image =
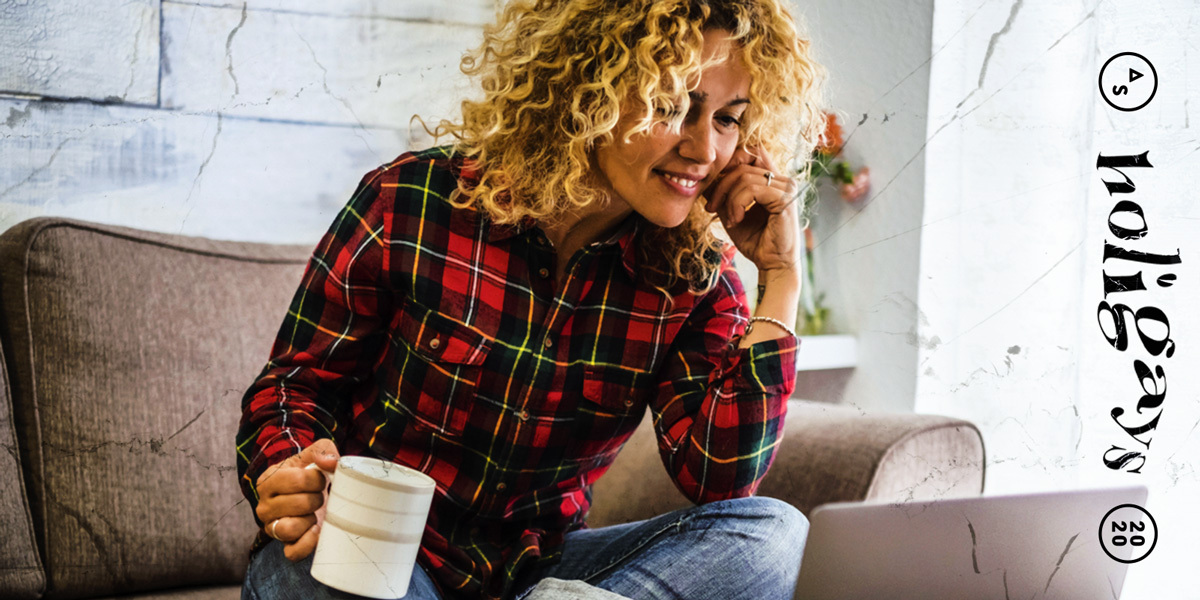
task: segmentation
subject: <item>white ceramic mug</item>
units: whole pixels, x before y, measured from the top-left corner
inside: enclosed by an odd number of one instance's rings
[[[421,472],[389,461],[359,456],[342,456],[334,472],[321,470],[331,482],[326,504],[325,519],[320,532],[311,570],[314,579],[333,588],[363,596],[382,599],[398,599],[406,594],[435,489],[435,481]],[[305,468],[318,468],[315,463]]]

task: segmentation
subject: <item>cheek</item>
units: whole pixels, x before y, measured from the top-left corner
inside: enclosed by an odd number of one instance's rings
[[[663,136],[646,136],[639,139],[635,138],[629,145],[626,155],[632,165],[647,166],[670,152],[672,146],[671,141]]]
[[[752,158],[737,146],[738,139],[735,135],[731,140],[720,145],[717,150],[714,165],[714,171],[720,172],[727,168],[733,160],[737,161],[735,165],[752,162]]]
[[[614,185],[626,179],[629,168],[629,158],[619,143],[597,150],[595,157],[595,164],[603,177],[608,180],[610,185]]]
[[[600,163],[612,171],[619,171],[623,173],[628,173],[634,171],[640,165],[645,163],[648,155],[646,144],[640,143],[636,138],[628,143],[616,141],[598,152]]]

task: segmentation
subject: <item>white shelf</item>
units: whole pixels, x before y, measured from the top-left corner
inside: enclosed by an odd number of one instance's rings
[[[857,365],[857,347],[856,338],[852,335],[839,334],[834,335],[802,336],[797,361],[797,371],[810,371],[832,369],[851,368]]]

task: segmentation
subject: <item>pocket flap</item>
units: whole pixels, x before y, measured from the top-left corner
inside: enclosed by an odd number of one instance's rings
[[[490,339],[480,331],[466,324],[434,311],[410,305],[403,308],[399,330],[404,342],[408,343],[420,354],[432,361],[469,365],[480,365],[486,357],[490,344]]]
[[[607,365],[586,365],[582,393],[587,400],[599,405],[611,408],[619,412],[628,412],[638,404],[641,394],[638,388],[639,373],[635,371]]]

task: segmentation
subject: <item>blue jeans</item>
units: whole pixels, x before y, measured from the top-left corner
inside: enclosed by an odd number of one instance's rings
[[[530,573],[518,580],[514,599],[521,600],[541,578],[552,577],[565,580],[579,580],[633,599],[722,600],[791,600],[808,529],[807,519],[790,504],[769,498],[741,498],[692,507],[634,523],[570,532],[566,537],[561,561]],[[340,599],[360,598],[324,586],[310,577],[311,556],[294,564],[283,555],[281,542],[273,542],[254,555],[248,569],[242,595],[243,600],[269,600],[289,598]],[[428,574],[419,565],[414,571],[405,600],[442,600]]]

